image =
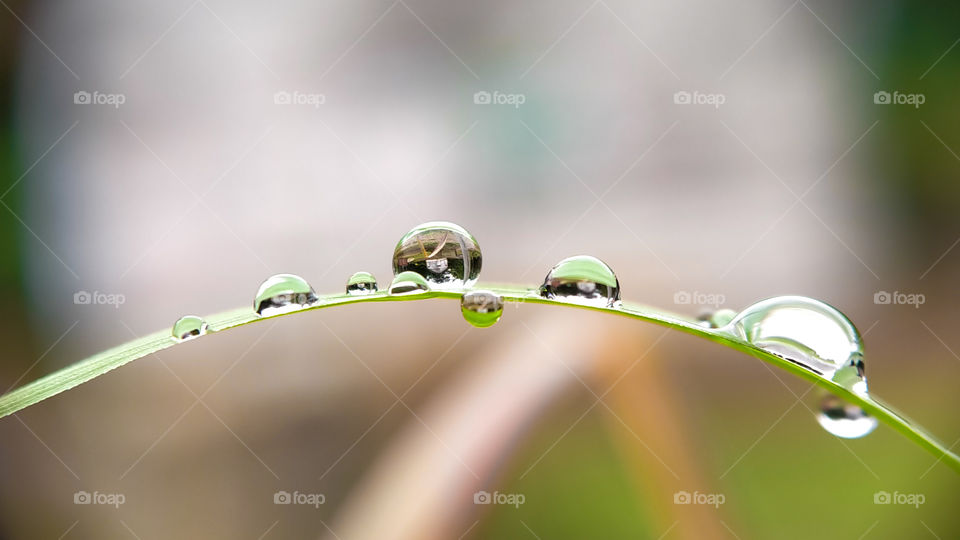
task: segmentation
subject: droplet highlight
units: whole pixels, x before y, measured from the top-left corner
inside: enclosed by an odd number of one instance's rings
[[[375,277],[371,273],[365,272],[355,272],[348,280],[346,286],[346,294],[353,296],[365,295],[375,293],[378,287]]]
[[[869,434],[877,427],[878,423],[877,419],[870,415],[859,406],[852,404],[833,394],[826,394],[820,402],[820,411],[817,416],[818,423],[828,432],[838,437],[850,439],[859,438]]]
[[[254,311],[261,316],[274,315],[297,310],[317,302],[317,297],[313,289],[302,277],[291,274],[277,274],[264,281],[260,286],[256,294],[254,302]]]
[[[618,280],[612,269],[604,262],[594,257],[585,255],[571,257],[560,261],[548,272],[539,291],[542,297],[576,303],[604,307],[613,307],[620,303],[620,288]]]
[[[697,317],[698,322],[700,322],[702,326],[714,329],[721,328],[729,324],[736,316],[737,312],[731,309],[724,308],[713,311],[708,311],[701,314]]]
[[[208,324],[200,317],[192,315],[188,315],[182,317],[176,321],[172,328],[172,337],[179,341],[184,341],[206,334],[208,329]]]
[[[414,272],[422,276],[433,289],[444,290],[468,288],[477,282],[482,264],[481,250],[475,238],[461,226],[448,222],[429,222],[417,226],[402,237],[395,248],[392,261],[394,275],[406,272]]]
[[[725,329],[740,338],[858,393],[866,394],[867,388],[864,369],[862,340],[856,328],[850,320],[840,312],[827,304],[811,298],[796,296],[783,296],[761,301],[745,309],[730,322]]]
[[[419,273],[411,271],[403,272],[396,275],[391,283],[389,290],[389,295],[408,295],[424,293],[430,291],[430,285],[426,279]]]
[[[483,328],[489,327],[498,322],[502,315],[503,311],[503,298],[492,291],[482,290],[475,290],[464,294],[461,298],[461,311],[464,318],[467,322],[476,327]]]

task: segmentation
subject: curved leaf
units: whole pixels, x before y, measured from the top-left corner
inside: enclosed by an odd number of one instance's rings
[[[696,321],[646,306],[627,303],[618,308],[590,306],[543,298],[535,290],[504,286],[485,288],[503,296],[504,300],[510,302],[546,304],[593,310],[650,322],[692,334],[751,355],[820,386],[858,406],[896,430],[960,472],[960,457],[936,439],[877,399],[852,392],[791,362],[726,333],[704,327]],[[180,343],[167,330],[151,334],[100,353],[20,387],[0,397],[0,418],[9,415],[106,373],[129,362]],[[277,315],[259,316],[250,309],[237,309],[204,318],[209,324],[208,334],[247,324],[300,312],[362,302],[407,301],[435,298],[459,299],[463,292],[433,291],[419,294],[391,296],[385,290],[363,296],[331,295],[319,297],[318,303]]]

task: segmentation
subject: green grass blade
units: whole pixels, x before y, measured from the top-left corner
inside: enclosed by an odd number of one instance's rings
[[[595,307],[542,298],[532,290],[506,286],[486,287],[500,295],[509,302],[547,304],[599,311],[645,321],[689,333],[748,354],[818,385],[860,407],[928,451],[960,473],[960,457],[915,424],[875,398],[860,395],[782,358],[729,335],[700,325],[697,321],[646,306],[625,303],[622,308]],[[126,343],[95,355],[18,388],[0,397],[0,419],[106,373],[129,362],[180,343],[172,338],[170,330],[164,330]],[[208,335],[234,327],[300,312],[354,303],[392,301],[407,301],[431,298],[459,299],[462,293],[439,291],[403,296],[390,296],[384,290],[367,296],[332,295],[320,297],[317,303],[308,307],[273,316],[260,317],[250,309],[237,309],[204,318],[209,324]]]

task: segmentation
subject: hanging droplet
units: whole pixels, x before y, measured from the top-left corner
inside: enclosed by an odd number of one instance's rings
[[[403,295],[418,294],[430,291],[430,285],[427,281],[421,274],[410,271],[402,272],[396,275],[391,283],[389,290],[389,295]]]
[[[613,307],[620,302],[620,289],[618,279],[610,267],[600,260],[591,256],[575,256],[560,261],[549,271],[539,291],[542,297],[583,304],[605,307]]]
[[[417,226],[401,238],[394,251],[392,263],[394,274],[410,271],[422,275],[433,289],[458,289],[470,287],[477,281],[481,269],[482,261],[481,251],[474,237],[460,226],[447,222],[429,222]]]
[[[503,301],[502,297],[490,291],[482,290],[475,290],[464,294],[461,298],[461,309],[463,316],[466,321],[474,326],[482,328],[491,326],[498,322],[502,315],[503,311]]]
[[[872,432],[878,425],[877,419],[871,416],[859,406],[852,404],[833,394],[826,394],[820,402],[820,411],[817,417],[818,422],[825,430],[834,435],[843,438],[860,438]]]
[[[172,329],[172,337],[180,341],[183,341],[206,334],[209,325],[200,317],[191,315],[186,315],[177,320]]]
[[[348,280],[346,287],[346,295],[364,295],[374,293],[377,291],[377,283],[375,278],[371,273],[365,272],[355,272]]]
[[[254,302],[254,311],[262,316],[278,314],[296,310],[314,303],[318,300],[312,287],[301,277],[291,274],[277,274],[264,281],[258,289]]]
[[[849,319],[833,307],[814,299],[797,296],[785,296],[764,300],[745,309],[724,328],[736,336],[856,392],[865,394],[867,390],[863,359],[863,345],[858,331]]]
[[[703,326],[714,329],[723,327],[730,323],[736,316],[737,312],[730,309],[724,308],[713,311],[707,311],[699,315],[697,319]]]

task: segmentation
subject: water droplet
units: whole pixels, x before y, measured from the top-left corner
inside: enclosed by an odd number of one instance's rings
[[[697,319],[704,326],[710,328],[720,328],[725,326],[736,317],[737,312],[730,309],[724,308],[719,310],[705,312],[698,316]]]
[[[503,301],[502,297],[490,291],[482,290],[475,290],[464,294],[461,298],[461,309],[463,316],[466,321],[474,326],[482,328],[488,327],[498,322],[502,315],[503,311]]]
[[[206,334],[209,325],[200,317],[191,315],[186,315],[177,320],[172,329],[172,336],[178,340],[183,341]]]
[[[610,267],[600,260],[591,256],[575,256],[563,260],[558,263],[549,271],[539,291],[542,297],[567,301],[576,303],[606,307],[612,307],[620,302],[620,289],[618,279]]]
[[[834,435],[843,438],[860,438],[872,432],[878,425],[877,419],[869,415],[859,406],[852,404],[833,394],[826,394],[820,402],[820,411],[817,417],[818,422],[825,430]]]
[[[863,359],[863,345],[858,331],[849,319],[836,309],[820,301],[801,296],[785,296],[764,300],[745,309],[730,322],[725,329],[738,337],[856,392],[865,394],[867,390]]]
[[[460,226],[447,222],[428,222],[414,228],[401,238],[394,251],[392,263],[394,274],[411,271],[423,276],[433,289],[457,289],[470,287],[476,282],[480,272],[482,263],[481,251],[474,237]]]
[[[346,295],[364,295],[376,292],[378,287],[375,277],[371,273],[365,272],[355,272],[348,280],[346,287]]]
[[[317,301],[317,297],[312,287],[301,277],[291,274],[277,274],[264,281],[258,289],[254,302],[254,311],[263,316],[289,312],[309,305]]]
[[[421,274],[410,271],[398,273],[394,278],[390,286],[389,295],[403,295],[418,294],[430,291],[430,285],[427,281]]]

